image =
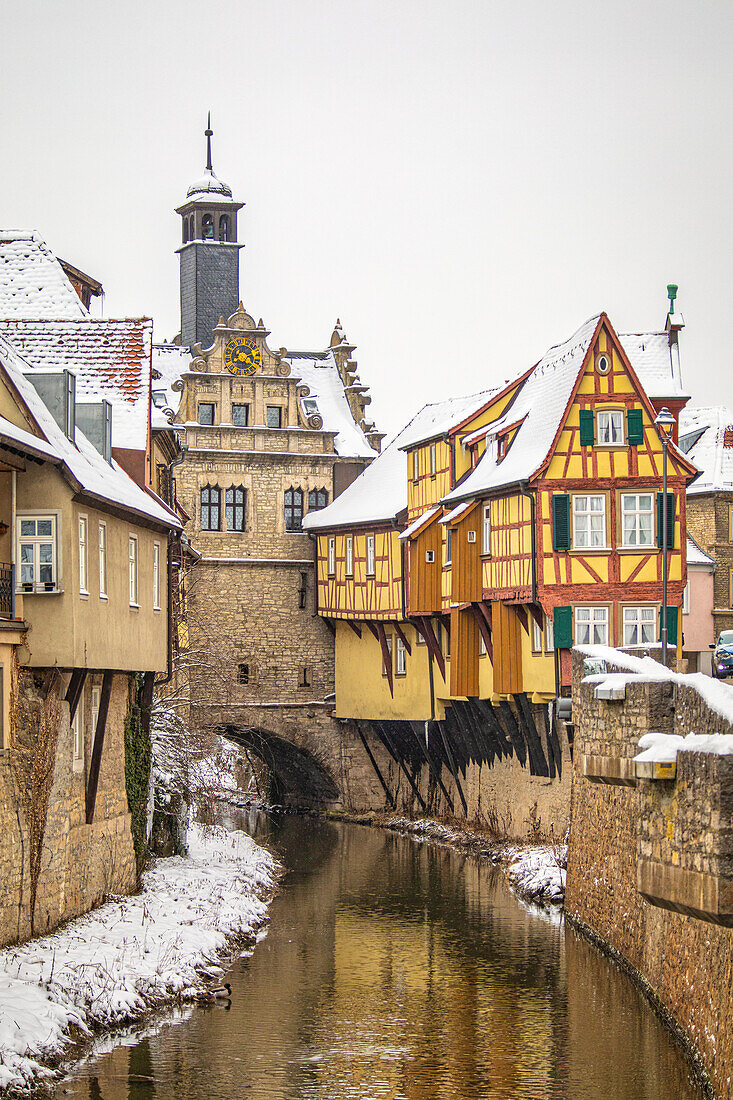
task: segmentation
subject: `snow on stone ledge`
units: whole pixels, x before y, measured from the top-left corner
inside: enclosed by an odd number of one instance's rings
[[[587,657],[602,661],[628,671],[627,673],[599,673],[585,677],[583,682],[611,687],[646,682],[671,682],[691,688],[699,694],[709,709],[733,727],[733,687],[702,673],[683,674],[672,671],[650,657],[638,657],[607,646],[574,646],[576,651]]]
[[[639,746],[643,751],[634,757],[634,761],[662,763],[672,763],[676,761],[678,752],[702,752],[720,755],[733,755],[733,734],[701,734],[691,733],[684,737],[679,735],[660,733],[648,733],[639,738]]]
[[[253,934],[265,919],[269,894],[277,877],[277,863],[246,834],[213,827],[194,826],[189,835],[189,857],[160,860],[144,876],[141,895],[112,899],[93,912],[71,922],[52,935],[0,952],[0,1090],[27,1091],[33,1082],[51,1073],[47,1065],[58,1062],[69,1048],[73,1028],[89,1035],[93,1029],[115,1026],[134,1019],[153,1006],[179,996],[190,997],[209,980],[222,976],[218,964],[231,937]]]

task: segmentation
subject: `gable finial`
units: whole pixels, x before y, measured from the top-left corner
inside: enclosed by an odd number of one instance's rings
[[[211,111],[208,112],[207,127],[205,134],[207,141],[207,158],[206,169],[209,171],[213,171],[212,160],[211,139],[213,132],[211,128]]]
[[[669,301],[669,313],[674,315],[675,309],[675,302],[678,291],[678,286],[674,284],[667,284],[667,293]]]

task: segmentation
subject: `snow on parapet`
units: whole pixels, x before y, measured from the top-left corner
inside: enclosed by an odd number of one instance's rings
[[[685,408],[680,415],[680,447],[702,474],[687,488],[688,495],[719,491],[733,491],[733,410],[725,406]]]
[[[0,319],[62,319],[71,320],[88,317],[88,313],[56,257],[38,233],[26,230],[0,230]]]
[[[642,751],[632,759],[637,762],[672,763],[676,761],[678,752],[703,752],[718,755],[733,755],[733,734],[701,734],[691,733],[685,736],[661,733],[650,733],[642,736],[638,743]]]

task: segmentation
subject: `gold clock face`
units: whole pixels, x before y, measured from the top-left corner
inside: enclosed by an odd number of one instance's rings
[[[224,356],[225,365],[228,371],[236,375],[253,375],[261,365],[261,355],[260,350],[255,340],[249,337],[235,337],[226,346]]]

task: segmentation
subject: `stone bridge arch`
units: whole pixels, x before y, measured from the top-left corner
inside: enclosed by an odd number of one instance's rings
[[[271,788],[269,796],[273,802],[294,809],[321,809],[342,804],[342,795],[333,773],[333,763],[326,758],[326,753],[298,744],[296,740],[260,726],[229,723],[220,726],[214,731],[224,738],[241,746],[249,753],[259,758],[268,770]]]

